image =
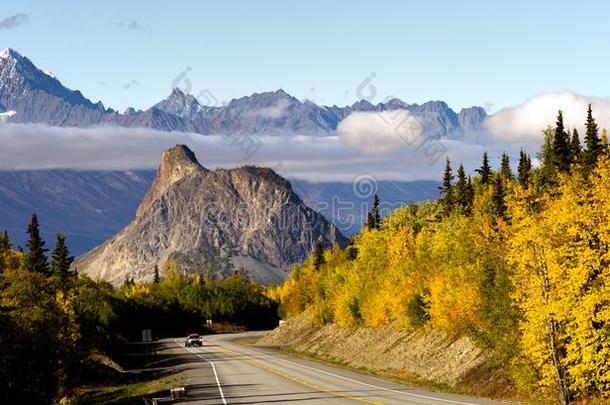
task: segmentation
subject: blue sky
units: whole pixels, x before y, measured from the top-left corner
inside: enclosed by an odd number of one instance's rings
[[[22,12],[28,16],[28,21],[16,27],[0,30],[0,48],[11,47],[29,57],[40,67],[51,71],[67,86],[80,90],[93,101],[102,100],[107,106],[121,110],[128,106],[146,108],[168,95],[176,77],[187,68],[194,95],[207,89],[220,101],[260,91],[282,88],[301,99],[309,99],[321,104],[350,104],[357,100],[356,89],[373,71],[379,101],[393,95],[411,103],[441,98],[455,109],[473,105],[487,106],[490,111],[517,104],[534,95],[554,91],[569,90],[590,96],[606,97],[610,95],[608,68],[610,64],[610,6],[607,2],[529,1],[494,2],[462,1],[411,2],[403,1],[133,1],[47,1],[21,0],[0,6],[0,21]]]

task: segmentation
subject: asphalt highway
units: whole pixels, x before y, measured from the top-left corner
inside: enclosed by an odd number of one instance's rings
[[[350,404],[378,404],[449,405],[500,404],[501,402],[443,393],[434,393],[311,360],[297,358],[271,350],[238,344],[235,339],[254,337],[255,333],[204,336],[203,347],[184,348],[184,338],[169,339],[162,342],[166,347],[171,345],[170,356],[174,354],[187,372],[186,383],[188,399],[179,403],[198,404]]]

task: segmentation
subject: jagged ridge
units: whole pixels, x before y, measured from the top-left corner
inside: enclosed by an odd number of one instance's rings
[[[196,98],[179,89],[174,89],[168,98],[145,111],[137,111],[130,107],[122,115],[111,109],[106,109],[101,102],[93,103],[79,92],[67,89],[58,80],[35,67],[30,60],[11,49],[6,49],[0,53],[0,104],[6,109],[18,112],[11,121],[25,123],[42,123],[57,126],[87,127],[100,124],[109,124],[127,127],[144,127],[167,131],[179,131],[206,134],[241,133],[250,134],[261,133],[275,135],[291,133],[318,134],[322,135],[334,132],[339,122],[354,111],[382,111],[396,109],[405,109],[416,115],[422,123],[426,135],[433,138],[460,138],[466,133],[480,130],[486,117],[485,111],[479,107],[464,109],[457,114],[442,101],[432,101],[422,104],[409,104],[397,98],[374,105],[368,101],[362,100],[350,106],[320,106],[308,101],[302,102],[281,89],[273,92],[255,93],[250,96],[232,100],[226,105],[202,106]]]

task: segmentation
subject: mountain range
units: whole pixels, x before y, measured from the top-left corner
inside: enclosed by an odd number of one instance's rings
[[[168,98],[143,111],[129,108],[122,114],[104,106],[102,102],[92,102],[79,91],[66,88],[58,79],[38,68],[26,57],[11,49],[4,49],[0,54],[0,131],[3,122],[44,124],[59,127],[88,127],[102,125],[151,128],[156,130],[194,132],[202,135],[228,133],[277,135],[303,133],[324,136],[333,133],[341,120],[356,111],[379,111],[406,109],[419,117],[426,135],[431,137],[458,139],[469,132],[478,130],[486,118],[485,111],[479,107],[464,109],[457,113],[440,101],[432,101],[422,104],[411,104],[395,99],[375,105],[363,100],[348,106],[321,106],[309,101],[301,101],[282,90],[254,94],[217,106],[202,105],[195,97],[180,89],[173,89]],[[55,170],[39,170],[0,171],[0,230],[8,229],[17,243],[23,245],[27,236],[24,231],[31,214],[36,212],[41,220],[43,235],[50,245],[57,231],[66,234],[73,253],[80,254],[99,244],[129,223],[155,176],[154,170],[116,171]],[[356,197],[349,183],[314,183],[291,179],[292,191],[307,204],[335,223],[346,234],[357,232],[363,224],[370,202]],[[382,200],[392,206],[402,203],[437,198],[437,183],[432,181],[410,182],[378,182],[378,192]],[[337,208],[337,201],[343,205]]]
[[[482,107],[465,108],[456,113],[443,101],[431,101],[421,104],[410,104],[398,99],[392,99],[375,105],[363,99],[349,106],[321,106],[309,101],[301,101],[282,90],[259,93],[232,100],[225,105],[213,106],[201,105],[197,98],[178,88],[173,89],[168,98],[143,111],[129,108],[122,114],[104,106],[102,102],[93,103],[77,90],[71,90],[62,85],[59,80],[38,68],[26,57],[8,48],[0,52],[0,111],[15,111],[16,115],[10,121],[18,123],[38,123],[63,127],[88,127],[96,125],[113,125],[125,127],[142,127],[165,131],[177,131],[204,134],[261,134],[278,135],[293,133],[325,135],[335,131],[339,122],[355,111],[381,111],[401,109],[408,110],[418,118],[426,136],[436,139],[442,138],[459,139],[469,132],[479,131],[487,115]]]
[[[246,273],[250,277],[265,284],[282,282],[291,266],[304,260],[310,255],[318,239],[328,248],[337,242],[342,247],[348,241],[335,226],[318,213],[305,205],[287,181],[270,169],[250,166],[227,170],[223,169],[209,170],[200,164],[192,151],[182,144],[164,151],[155,179],[142,200],[131,223],[110,239],[76,259],[74,266],[79,272],[85,273],[95,279],[102,278],[116,285],[128,278],[138,281],[152,281],[155,265],[160,267],[171,257],[184,273],[224,277],[235,271]]]

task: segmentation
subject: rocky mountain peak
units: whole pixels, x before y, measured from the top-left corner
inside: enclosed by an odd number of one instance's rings
[[[485,110],[482,107],[474,106],[469,108],[464,108],[459,112],[458,117],[460,125],[464,131],[468,132],[472,132],[481,130],[485,121],[487,114]]]
[[[21,55],[17,53],[17,52],[10,48],[5,48],[1,51],[0,52],[0,59],[6,59],[10,58],[15,59],[18,57],[21,57]]]
[[[185,145],[178,144],[164,151],[162,155],[161,160],[154,182],[142,201],[135,217],[139,217],[141,213],[147,210],[154,200],[160,196],[174,184],[188,176],[198,173],[203,173],[209,170],[200,165],[194,153]]]
[[[190,172],[194,170],[199,170],[204,168],[199,163],[194,153],[186,145],[178,144],[168,149],[163,152],[160,165],[159,171],[166,171],[184,173]]]
[[[105,112],[103,104],[94,104],[83,96],[78,90],[74,91],[65,87],[53,76],[36,67],[28,58],[9,48],[7,48],[0,52],[0,103],[8,109],[17,111],[20,122],[40,122],[54,124],[61,122],[65,124],[70,122],[69,118],[80,121],[87,115],[94,116],[93,120],[98,120]]]
[[[136,219],[111,239],[77,259],[74,267],[95,279],[101,278],[118,285],[128,277],[141,281],[151,281],[155,266],[161,266],[170,257],[186,275],[203,274],[213,277],[225,277],[238,271],[264,283],[279,283],[292,265],[303,261],[310,255],[318,239],[328,248],[335,243],[343,246],[347,241],[336,227],[321,215],[305,205],[287,181],[270,169],[249,166],[233,169],[217,169],[210,171],[200,166],[193,153],[185,145],[178,145],[164,152],[156,179],[139,207]]]
[[[178,88],[174,88],[169,96],[164,100],[163,100],[152,107],[177,116],[183,118],[193,118],[203,110],[203,108],[198,101],[193,95],[189,94]]]

